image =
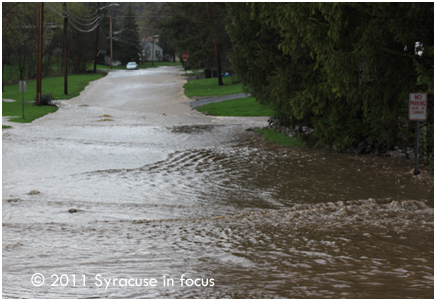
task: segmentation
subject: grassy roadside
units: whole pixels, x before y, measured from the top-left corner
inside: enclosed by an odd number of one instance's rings
[[[256,99],[253,97],[249,97],[245,98],[242,98],[230,100],[225,101],[216,103],[212,103],[199,107],[198,111],[212,115],[217,116],[235,116],[248,117],[273,116],[273,110],[269,108],[263,106],[256,102]]]
[[[273,116],[274,114],[272,109],[259,104],[254,97],[248,97],[207,104],[197,108],[198,111],[216,116],[227,116],[250,117]],[[231,77],[225,77],[223,86],[218,86],[216,78],[196,80],[191,80],[184,85],[185,90],[185,94],[187,97],[218,96],[243,93],[241,84],[234,84]],[[267,140],[283,146],[292,147],[306,147],[305,143],[299,139],[292,138],[284,134],[273,129],[266,128],[258,129],[260,128],[254,130],[261,135]]]
[[[189,80],[184,86],[185,91],[185,95],[190,98],[195,96],[200,97],[211,96],[209,97],[228,95],[242,93],[242,85],[239,83],[233,83],[234,79],[231,77],[223,77],[223,81],[224,85],[220,86],[218,84],[218,79],[216,78],[201,79],[195,80]]]
[[[257,103],[254,97],[248,97],[237,99],[229,100],[217,103],[212,103],[196,108],[201,112],[216,116],[240,116],[244,117],[263,116],[272,116],[274,111]],[[201,79],[188,81],[184,86],[185,90],[185,95],[188,97],[212,97],[243,93],[242,86],[240,83],[235,83],[233,77],[223,77],[223,81],[224,85],[220,86],[217,83],[217,78]]]
[[[24,105],[25,115],[25,119],[22,118],[22,94],[19,90],[18,85],[5,86],[5,92],[2,93],[2,99],[12,99],[16,102],[2,102],[2,116],[20,116],[15,118],[11,118],[10,121],[25,123],[32,122],[32,121],[49,113],[55,112],[58,109],[54,106],[37,106],[33,104],[36,97],[36,80],[30,80],[26,82],[26,91],[24,94],[25,107]],[[78,96],[89,83],[89,82],[103,77],[106,74],[100,73],[91,73],[87,74],[78,74],[68,76],[68,95],[64,94],[64,77],[54,77],[44,78],[42,81],[42,95],[51,94],[53,99],[69,99]]]
[[[25,114],[25,119],[22,118],[22,102],[20,101],[10,102],[2,102],[2,116],[20,116],[18,117],[10,118],[9,121],[16,122],[25,123],[29,123],[36,119],[41,117],[47,114],[57,111],[57,107],[53,106],[37,106],[29,102],[25,102],[24,108]],[[8,126],[2,126],[2,128],[8,128]]]

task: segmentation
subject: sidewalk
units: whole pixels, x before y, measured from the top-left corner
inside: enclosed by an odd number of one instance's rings
[[[204,99],[198,99],[189,103],[189,105],[192,107],[190,108],[195,108],[207,104],[211,103],[220,102],[233,99],[244,98],[251,96],[251,94],[247,93],[238,93],[240,94],[236,94],[221,96],[212,98]]]

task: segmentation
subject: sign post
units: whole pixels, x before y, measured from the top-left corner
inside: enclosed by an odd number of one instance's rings
[[[419,121],[425,121],[427,118],[427,93],[409,93],[409,120],[416,121],[416,134],[415,157],[415,164],[414,175],[419,175],[418,164],[419,139]]]
[[[188,52],[184,52],[182,55],[183,62],[185,63],[184,66],[185,64],[185,75],[187,71],[186,69],[186,62],[188,60],[189,54]]]
[[[19,81],[19,91],[22,92],[22,118],[25,119],[24,110],[24,92],[26,92],[26,81]]]
[[[182,56],[184,62],[185,61],[186,62],[188,60],[189,54],[190,53],[184,52]]]

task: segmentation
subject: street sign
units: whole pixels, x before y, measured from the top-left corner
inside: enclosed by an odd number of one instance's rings
[[[419,174],[418,166],[419,154],[419,121],[425,121],[427,118],[427,93],[409,93],[409,120],[416,121],[415,148],[415,167],[413,172],[415,176]]]
[[[26,92],[26,81],[19,81],[19,91],[22,92]]]
[[[409,96],[409,120],[420,121],[425,121],[427,118],[427,93],[410,93]]]
[[[183,61],[187,61],[189,56],[189,53],[185,52],[184,52],[182,56],[183,60]]]

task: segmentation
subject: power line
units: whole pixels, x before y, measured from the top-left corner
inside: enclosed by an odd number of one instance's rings
[[[98,23],[92,27],[92,28],[88,30],[84,30],[80,28],[72,22],[69,23],[77,30],[84,33],[88,33],[94,31],[100,24]]]
[[[46,2],[45,4],[51,11],[60,16],[63,18],[65,18],[65,15],[61,13],[58,12],[53,8]]]
[[[68,12],[68,16],[70,16],[72,15],[75,19],[84,21],[85,22],[89,22],[94,23],[94,20],[99,16],[95,16],[98,11],[97,9],[97,11],[91,14],[90,17],[86,17],[78,16],[71,11]],[[60,13],[56,10],[55,13],[59,14]],[[51,8],[53,10],[55,10],[52,6]],[[61,9],[57,9],[62,11],[64,11]],[[46,4],[48,5],[47,2]],[[56,2],[55,4],[57,4]]]
[[[62,13],[58,11],[47,3],[44,4],[54,13],[63,18],[68,18],[70,22],[69,23],[72,27],[79,31],[84,33],[88,33],[94,31],[100,25],[101,21],[101,17],[98,15],[93,19],[91,23],[86,24],[81,22],[76,19],[78,18],[84,20],[91,20],[91,18],[84,18],[78,17],[70,12],[66,12],[68,13],[62,12]],[[130,38],[126,37],[122,37],[118,36],[119,37],[114,37],[114,40],[119,41],[126,44],[134,46],[139,46],[139,43]],[[93,25],[91,29],[83,29],[78,26],[85,26],[85,27]],[[99,13],[97,9],[92,15]],[[145,17],[139,17],[139,19],[145,19]],[[117,16],[126,18],[128,16]],[[110,35],[104,38],[107,39],[111,36]],[[131,18],[136,18],[135,16]],[[106,31],[105,34],[106,36]]]
[[[87,18],[80,17],[76,15],[75,14],[70,12],[70,14],[71,14],[77,19],[82,20],[86,22],[88,22],[96,19],[93,18],[98,18],[98,16]]]
[[[71,21],[70,24],[77,30],[81,32],[88,33],[94,31],[100,24],[100,16],[97,16],[91,23],[87,24],[82,23],[78,21],[71,16],[74,14],[64,14],[59,12],[52,7],[47,3],[44,4],[51,10],[51,11],[60,16],[63,18],[69,17],[70,21]],[[84,26],[89,26],[93,25],[94,26],[90,29],[83,29],[79,27],[79,25]],[[97,23],[94,25],[92,24]]]
[[[95,19],[90,23],[86,24],[82,23],[81,22],[76,20],[74,16],[73,18],[71,14],[68,14],[68,17],[76,23],[83,26],[90,26],[97,22],[100,22],[100,17],[97,16],[96,19]]]

